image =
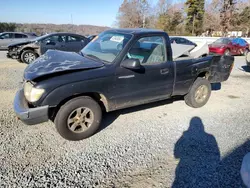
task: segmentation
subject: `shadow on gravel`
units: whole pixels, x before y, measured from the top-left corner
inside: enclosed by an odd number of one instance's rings
[[[250,152],[250,140],[248,140],[240,146],[235,149],[230,153],[222,159],[218,172],[219,182],[220,187],[225,187],[229,188],[238,187],[245,187],[241,178],[240,172],[242,161],[245,155],[249,152]]]
[[[134,107],[132,107],[116,111],[107,113],[104,114],[102,124],[98,132],[102,131],[104,129],[114,122],[120,115],[125,114],[133,113],[134,112],[143,110],[152,108],[169,104],[173,103],[180,100],[184,100],[182,96],[178,97],[176,97],[171,99],[163,100],[165,101],[154,102],[147,104],[141,105]]]
[[[184,132],[180,139],[179,139],[175,145],[174,152],[174,157],[180,160],[175,173],[175,180],[172,186],[173,188],[188,187],[200,187],[216,187],[216,169],[218,168],[220,161],[220,153],[217,142],[214,136],[205,132],[204,127],[202,120],[198,117],[193,117],[190,122],[190,125],[188,130]]]
[[[240,187],[245,187],[241,178],[240,171],[243,158],[250,150],[250,139],[220,160],[220,152],[218,147],[217,142],[214,136],[205,132],[204,127],[202,120],[198,117],[193,117],[190,122],[190,125],[188,130],[184,132],[180,139],[179,139],[175,145],[174,152],[174,157],[180,160],[175,173],[175,180],[172,186],[174,188],[184,187],[201,188],[211,187],[216,188],[225,187],[229,188]]]
[[[250,67],[248,66],[242,66],[241,68],[243,69],[240,69],[240,70],[250,73]]]
[[[211,86],[212,90],[215,91],[221,90],[221,83],[212,83]]]

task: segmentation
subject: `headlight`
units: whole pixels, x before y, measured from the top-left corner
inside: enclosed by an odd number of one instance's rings
[[[30,82],[26,82],[24,86],[24,94],[26,98],[29,102],[34,102],[38,101],[41,97],[45,90],[43,89],[39,89],[34,87]]]

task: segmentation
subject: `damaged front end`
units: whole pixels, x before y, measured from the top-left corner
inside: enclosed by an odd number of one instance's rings
[[[227,80],[229,77],[234,65],[234,57],[232,56],[214,56],[211,61],[211,71],[208,80],[212,83],[219,83]]]

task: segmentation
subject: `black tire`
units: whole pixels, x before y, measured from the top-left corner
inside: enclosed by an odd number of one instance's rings
[[[26,50],[22,52],[21,57],[21,61],[24,63],[29,64],[33,62],[38,56],[38,54],[37,54],[32,50]]]
[[[247,66],[250,66],[250,53],[249,51],[246,55],[246,60]]]
[[[248,56],[247,55],[249,51],[249,49],[245,49],[242,55],[244,56]]]
[[[68,140],[76,141],[84,139],[89,137],[93,135],[99,128],[101,122],[102,116],[102,111],[100,105],[94,100],[90,97],[84,96],[82,97],[78,97],[73,99],[69,101],[60,108],[56,115],[54,123],[59,134],[64,138]],[[92,123],[85,131],[81,132],[73,132],[69,127],[68,122],[68,118],[70,118],[71,113],[75,111],[75,110],[80,108],[86,108],[91,110],[93,114],[93,121]]]
[[[199,108],[205,105],[208,101],[210,97],[211,93],[211,85],[207,79],[198,77],[200,78],[198,78],[196,79],[191,88],[189,92],[184,98],[185,101],[188,106],[195,108]],[[207,90],[207,92],[206,96],[199,101],[197,101],[195,96],[197,91],[200,86],[205,86]]]
[[[228,49],[226,49],[224,53],[225,56],[230,56],[231,54],[230,50]]]
[[[19,63],[23,63],[21,59],[17,59],[17,60]]]

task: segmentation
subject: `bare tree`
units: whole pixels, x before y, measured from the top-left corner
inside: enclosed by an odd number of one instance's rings
[[[238,2],[235,0],[224,0],[223,5],[221,11],[221,20],[222,30],[224,35],[228,35],[227,34],[230,28],[230,24],[232,23],[232,20],[235,9],[235,4]]]
[[[211,31],[220,31],[222,28],[220,23],[221,21],[220,15],[221,5],[221,0],[213,0],[210,2],[206,1],[206,7],[204,16],[204,20],[203,29],[204,31],[208,31],[208,35],[211,35]]]
[[[122,4],[119,9],[119,11],[117,17],[117,22],[119,26],[119,27],[126,28],[130,28],[145,27],[147,26],[147,22],[149,15],[149,11],[148,13],[149,7],[149,2],[148,4],[147,0],[124,0]]]

